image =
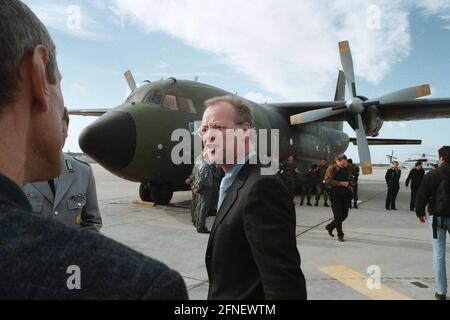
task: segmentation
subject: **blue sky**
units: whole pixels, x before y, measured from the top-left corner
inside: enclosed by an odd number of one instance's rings
[[[340,66],[337,45],[338,40],[350,40],[354,60],[358,93],[371,98],[406,87],[429,83],[434,97],[450,97],[450,0],[415,1],[387,0],[363,1],[358,0],[246,1],[231,0],[227,1],[185,0],[174,1],[150,0],[61,1],[27,0],[28,4],[46,24],[57,46],[59,66],[63,75],[63,92],[68,108],[98,108],[113,107],[123,102],[128,90],[122,73],[130,67],[138,82],[170,77],[193,79],[197,74],[201,81],[261,102],[329,100],[333,97],[337,70]],[[450,142],[450,119],[385,123],[378,137],[423,139],[423,146],[371,147],[373,162],[386,162],[385,155],[396,149],[397,154],[436,153],[437,148]],[[81,130],[95,119],[72,116],[65,151],[79,151],[78,136]],[[350,146],[347,153],[357,159],[356,147]],[[345,131],[351,136],[355,135],[347,125]]]

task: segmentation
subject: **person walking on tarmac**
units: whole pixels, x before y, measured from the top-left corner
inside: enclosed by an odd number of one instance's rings
[[[410,181],[411,183],[411,194],[410,207],[410,211],[415,211],[415,202],[416,194],[423,180],[425,173],[424,169],[423,168],[423,164],[421,161],[417,161],[415,165],[415,168],[410,171],[405,183],[405,186],[408,188]]]
[[[209,233],[209,232],[206,226],[206,219],[208,216],[212,202],[212,197],[213,177],[210,165],[202,158],[194,171],[193,193],[196,195],[196,204],[194,218],[194,222],[198,233]]]
[[[318,165],[316,164],[312,164],[310,169],[307,170],[303,175],[304,178],[301,184],[301,199],[300,206],[303,206],[305,198],[306,197],[308,206],[312,206],[311,201],[312,193],[313,189],[317,186],[318,180],[318,175],[317,173],[318,169]]]
[[[329,166],[327,161],[326,159],[322,159],[318,167],[317,173],[318,177],[317,176],[316,193],[316,199],[315,206],[318,206],[320,199],[320,197],[323,193],[324,201],[324,205],[325,207],[329,207],[328,202],[328,192],[326,189],[325,183],[324,181],[326,172]]]
[[[436,288],[435,297],[438,300],[446,300],[447,291],[446,252],[446,235],[450,230],[450,146],[443,146],[438,150],[440,167],[433,170],[426,174],[416,194],[415,211],[421,223],[427,223],[426,210],[427,205],[430,216],[428,220],[433,232],[433,236],[432,245],[433,249],[432,262]]]
[[[333,230],[337,228],[338,240],[340,242],[344,242],[344,235],[342,227],[342,224],[348,216],[349,207],[348,205],[352,197],[351,187],[352,189],[352,176],[348,164],[346,155],[342,155],[338,156],[335,164],[327,169],[325,177],[325,183],[332,188],[330,195],[333,214],[334,218],[332,222],[325,227],[331,237],[334,237]]]
[[[353,201],[353,207],[354,209],[358,209],[358,204],[357,206],[358,198],[358,180],[360,172],[360,170],[359,166],[353,164],[353,160],[352,159],[348,159],[349,167],[351,173],[353,177],[353,185],[352,189]],[[351,208],[351,200],[350,203],[349,208]]]
[[[386,205],[385,203],[386,210],[398,210],[395,203],[397,195],[399,191],[400,187],[399,181],[401,176],[401,171],[399,168],[399,163],[396,161],[394,161],[391,168],[387,170],[385,177],[386,182],[388,187],[388,190],[386,200]]]
[[[299,172],[299,171],[296,164],[295,165],[294,157],[293,155],[289,155],[287,161],[283,162],[281,165],[280,170],[280,174],[283,180],[286,184],[289,190],[292,197],[293,200],[295,196],[295,194],[296,184]]]

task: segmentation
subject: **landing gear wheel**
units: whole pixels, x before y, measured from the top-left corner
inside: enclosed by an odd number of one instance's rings
[[[173,191],[172,190],[169,186],[165,185],[153,185],[151,189],[151,197],[155,203],[155,204],[160,205],[165,205],[169,204],[171,200],[173,195]]]
[[[151,189],[150,184],[146,182],[144,182],[140,184],[139,193],[139,195],[142,201],[151,202],[152,202]]]

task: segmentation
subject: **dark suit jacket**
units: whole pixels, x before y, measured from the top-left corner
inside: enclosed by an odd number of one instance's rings
[[[389,187],[398,188],[399,188],[400,185],[399,182],[401,175],[401,170],[399,169],[397,170],[397,174],[395,174],[395,170],[392,168],[391,168],[387,170],[385,177],[386,183],[387,183]]]
[[[80,231],[57,221],[44,219],[32,213],[30,205],[21,189],[11,180],[0,174],[0,299],[187,299],[186,287],[180,275],[163,264],[97,233],[84,230]],[[81,273],[81,290],[69,290],[67,283],[73,272],[67,272],[69,266],[78,266]]]
[[[410,171],[407,178],[405,182],[405,184],[408,188],[408,186],[411,181],[411,189],[415,189],[415,190],[419,189],[420,186],[423,180],[425,173],[424,169],[421,169],[419,170],[415,168],[411,170]]]
[[[264,176],[260,175],[260,166],[246,164],[241,170],[229,190],[217,214],[209,239],[206,256],[206,263],[210,284],[208,295],[208,299],[306,299],[306,290],[305,279],[300,267],[300,257],[297,247],[295,231],[296,221],[294,205],[290,193],[278,175]]]

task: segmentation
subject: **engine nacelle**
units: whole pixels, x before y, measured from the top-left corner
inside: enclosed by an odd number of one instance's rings
[[[379,116],[378,110],[376,106],[368,106],[364,112],[363,111],[362,118],[364,123],[365,131],[367,136],[375,137],[379,135],[379,132],[382,127],[383,123],[383,119]]]

